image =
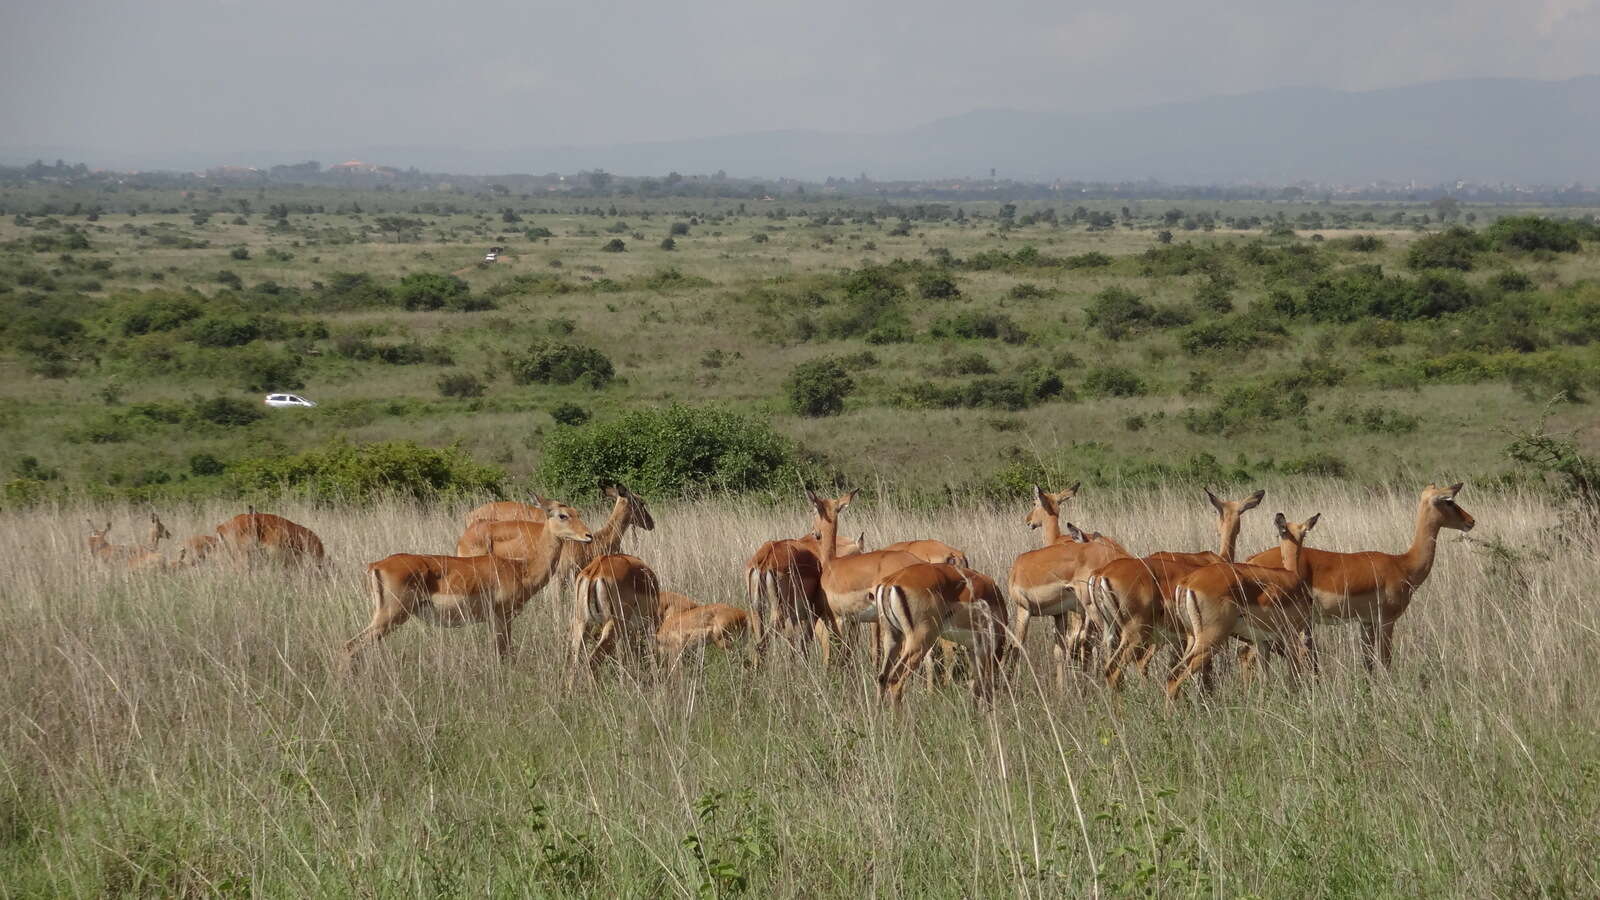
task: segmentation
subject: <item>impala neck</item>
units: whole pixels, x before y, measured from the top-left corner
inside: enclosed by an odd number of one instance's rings
[[[600,528],[593,532],[593,544],[597,554],[612,554],[619,548],[630,521],[630,504],[626,497],[619,496],[615,500],[613,509],[607,520]]]
[[[1280,545],[1283,569],[1303,578],[1305,574],[1302,570],[1302,545],[1287,536],[1283,536]]]
[[[1043,540],[1043,546],[1048,547],[1058,542],[1062,535],[1059,519],[1059,509],[1056,514],[1046,516],[1044,523],[1041,527]]]
[[[1241,525],[1241,517],[1236,515],[1229,515],[1223,517],[1219,522],[1220,544],[1219,555],[1225,562],[1235,562],[1236,544]]]
[[[821,523],[821,531],[820,546],[816,549],[823,568],[829,567],[837,557],[837,537],[838,529],[837,512],[830,518],[824,519]]]
[[[509,557],[502,558],[520,567],[524,585],[541,587],[553,577],[560,564],[563,541],[555,535],[551,525],[547,523],[540,531],[538,539],[533,543],[529,556],[521,560]]]
[[[1419,511],[1412,543],[1402,557],[1402,566],[1407,571],[1409,583],[1416,585],[1426,580],[1430,573],[1435,557],[1440,524],[1425,502]]]

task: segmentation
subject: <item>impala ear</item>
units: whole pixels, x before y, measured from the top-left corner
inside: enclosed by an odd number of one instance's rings
[[[1057,502],[1054,497],[1040,489],[1036,484],[1034,487],[1036,504],[1048,514],[1054,516],[1059,514],[1059,508]]]
[[[1304,531],[1308,532],[1314,528],[1320,518],[1320,512],[1312,516],[1306,521]]]
[[[1032,487],[1034,497],[1036,504],[1042,507],[1045,506],[1045,493],[1038,484],[1034,484]]]
[[[1209,501],[1219,514],[1226,513],[1226,508],[1222,501],[1217,498],[1209,488],[1205,488],[1204,491]]]
[[[1064,491],[1056,497],[1059,500],[1065,500],[1075,496],[1078,492],[1081,486],[1081,482],[1075,482]]]
[[[1461,490],[1464,485],[1464,482],[1459,482],[1452,485],[1449,489],[1449,494],[1453,497]]]
[[[1274,517],[1274,524],[1280,536],[1287,533],[1287,521],[1286,516],[1281,512],[1277,512]]]
[[[856,543],[859,552],[866,552],[865,533],[863,530],[858,536]]]
[[[836,505],[836,511],[841,511],[850,505],[856,498],[861,489],[857,488],[849,491],[842,495]]]
[[[1069,522],[1064,524],[1063,531],[1076,542],[1085,543],[1089,541],[1088,537],[1081,529]]]
[[[820,507],[822,500],[816,495],[814,491],[808,488],[805,492],[809,502]]]
[[[616,498],[620,496],[626,496],[625,491],[621,489],[621,486],[616,484],[606,484],[602,491],[603,496],[610,498]]]
[[[1250,510],[1255,508],[1263,501],[1266,491],[1264,490],[1258,490],[1241,504],[1241,512]]]
[[[107,520],[107,521],[103,530],[104,532],[108,532],[112,526],[111,520]]]

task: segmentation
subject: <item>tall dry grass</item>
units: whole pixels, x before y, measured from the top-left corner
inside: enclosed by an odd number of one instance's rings
[[[91,564],[83,542],[85,516],[115,521],[114,539],[129,540],[141,511],[75,508],[0,514],[9,580],[0,639],[0,897],[118,893],[230,895],[1015,895],[1418,896],[1593,895],[1600,891],[1600,717],[1595,535],[1561,535],[1557,511],[1536,496],[1479,493],[1468,486],[1460,501],[1480,522],[1471,544],[1446,531],[1434,574],[1399,627],[1394,674],[1370,680],[1361,670],[1349,629],[1324,629],[1324,672],[1312,682],[1243,684],[1225,673],[1217,695],[1167,711],[1154,684],[1135,679],[1115,698],[1086,676],[1063,693],[1050,684],[1044,627],[1032,637],[1031,656],[989,711],[975,708],[961,688],[911,688],[905,713],[881,712],[869,671],[780,659],[756,673],[716,654],[679,680],[621,672],[563,689],[564,601],[547,589],[516,622],[517,659],[499,666],[485,626],[445,630],[408,622],[354,679],[340,676],[335,650],[368,620],[360,567],[393,551],[447,552],[464,511],[394,505],[367,510],[275,509],[321,534],[335,563],[330,579],[206,569],[167,575],[117,574]],[[739,566],[759,541],[802,531],[806,512],[726,501],[653,507],[659,529],[627,541],[672,587],[706,601],[741,602]],[[1314,547],[1400,550],[1409,538],[1417,497],[1330,483],[1284,486],[1245,520],[1242,549],[1270,544],[1271,511],[1325,514]],[[1037,539],[1020,524],[1026,509],[915,511],[868,505],[847,511],[844,527],[876,543],[933,536],[966,548],[978,567],[999,577]],[[1066,517],[1144,550],[1208,547],[1215,541],[1209,506],[1186,490],[1100,497],[1088,490]],[[217,505],[164,516],[180,539],[238,511]]]

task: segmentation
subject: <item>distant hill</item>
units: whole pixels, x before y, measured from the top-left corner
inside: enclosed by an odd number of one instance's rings
[[[435,146],[378,146],[243,152],[225,158],[194,153],[122,155],[67,148],[0,148],[0,160],[59,156],[100,166],[205,168],[223,163],[265,165],[309,159],[368,159],[395,166],[468,174],[572,172],[597,168],[624,174],[709,173],[721,170],[740,177],[853,177],[863,171],[878,179],[984,176],[993,167],[1001,177],[1026,180],[1161,181],[1186,185],[1248,181],[1278,184],[1304,180],[1350,184],[1374,181],[1437,183],[1461,179],[1482,183],[1558,184],[1600,182],[1600,75],[1555,82],[1520,79],[1466,79],[1360,92],[1313,88],[1289,88],[1111,112],[1066,114],[987,109],[945,118],[906,131],[877,135],[780,130],[687,140],[584,147],[554,146],[509,150]]]

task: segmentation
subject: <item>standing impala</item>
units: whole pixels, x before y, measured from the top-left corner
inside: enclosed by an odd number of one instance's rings
[[[982,700],[990,697],[1001,666],[1006,640],[1006,616],[1004,600],[993,580],[981,573],[955,565],[926,563],[906,567],[887,576],[874,590],[879,616],[883,666],[879,679],[881,694],[896,705],[901,701],[905,682],[941,639],[967,647],[972,653],[975,696]]]
[[[908,552],[882,550],[841,557],[837,552],[838,515],[852,503],[859,491],[852,490],[836,498],[824,499],[807,489],[807,496],[814,507],[822,526],[820,538],[821,564],[820,587],[826,603],[824,621],[833,639],[843,641],[842,624],[876,622],[878,611],[872,591],[886,576],[907,566],[921,564],[922,560]],[[828,663],[832,640],[823,644],[823,662]]]
[[[266,558],[283,565],[312,564],[325,565],[326,557],[322,542],[314,532],[284,517],[268,513],[258,513],[250,505],[246,514],[237,515],[216,527],[222,548],[239,560],[252,562],[258,558]]]
[[[1044,492],[1038,485],[1033,485],[1035,504],[1024,519],[1024,524],[1031,529],[1040,531],[1042,546],[1048,546],[1072,538],[1063,536],[1059,519],[1061,506],[1077,495],[1082,482],[1076,482],[1064,490],[1053,493]]]
[[[620,554],[607,554],[590,561],[577,575],[569,652],[569,678],[575,676],[580,663],[585,663],[592,672],[602,657],[615,657],[620,644],[629,661],[639,662],[647,658],[647,644],[661,626],[662,614],[659,580],[655,572],[637,557]],[[584,645],[592,641],[594,648],[585,654]]]
[[[1024,647],[1030,618],[1049,615],[1057,625],[1053,649],[1058,684],[1065,684],[1067,659],[1072,659],[1080,667],[1086,665],[1091,645],[1090,623],[1085,613],[1088,577],[1112,560],[1130,555],[1119,543],[1099,533],[1087,534],[1068,523],[1064,537],[1041,548],[1023,553],[1014,562],[1008,581],[1013,608],[1012,638],[1020,657]],[[1043,512],[1047,540],[1058,528],[1059,508],[1054,497],[1035,486],[1036,507]]]
[[[1118,688],[1124,666],[1138,658],[1146,665],[1149,657],[1140,653],[1155,651],[1152,641],[1182,645],[1183,632],[1171,618],[1169,604],[1179,578],[1205,565],[1234,561],[1242,515],[1260,504],[1266,491],[1259,491],[1240,501],[1222,501],[1207,489],[1205,494],[1218,515],[1219,551],[1194,553],[1160,552],[1138,559],[1129,557],[1113,560],[1095,572],[1088,582],[1088,592],[1104,629],[1104,643],[1110,653],[1104,674],[1110,688]]]
[[[1342,553],[1313,549],[1302,552],[1317,616],[1322,620],[1355,621],[1361,623],[1365,665],[1370,671],[1378,661],[1386,668],[1391,665],[1392,634],[1396,621],[1406,612],[1417,589],[1428,579],[1435,559],[1439,530],[1447,528],[1466,532],[1473,528],[1476,520],[1454,501],[1462,483],[1442,488],[1429,484],[1421,494],[1411,546],[1400,555],[1377,551]],[[1281,549],[1275,548],[1250,557],[1250,563],[1266,566],[1281,565]]]
[[[1195,672],[1208,672],[1213,654],[1233,636],[1254,644],[1275,643],[1299,649],[1298,636],[1308,627],[1313,613],[1303,546],[1306,534],[1315,526],[1321,514],[1313,515],[1304,523],[1292,524],[1279,512],[1274,519],[1280,537],[1281,567],[1222,562],[1200,568],[1180,578],[1175,589],[1176,612],[1189,636],[1188,649],[1166,685],[1169,701],[1178,697],[1183,685]],[[1290,652],[1291,666],[1298,671],[1302,662],[1301,653]],[[1208,677],[1202,683],[1209,688]]]
[[[822,564],[820,531],[823,524],[819,520],[812,531],[798,539],[770,541],[761,545],[745,565],[744,576],[748,600],[753,613],[757,655],[761,656],[774,635],[781,633],[792,646],[804,650],[813,636],[815,627],[827,617],[826,602],[821,589]],[[861,551],[865,538],[864,532],[855,542],[841,542],[835,546],[836,557],[850,556]]]
[[[604,495],[613,500],[611,513],[603,524],[593,531],[593,539],[590,543],[567,542],[562,545],[557,577],[561,582],[571,578],[594,558],[618,552],[629,526],[647,531],[654,530],[655,524],[644,500],[619,483],[605,487]],[[456,550],[456,556],[474,556],[490,552],[491,544],[496,555],[517,558],[526,556],[539,529],[534,527],[544,520],[540,519],[504,520],[481,520],[469,526],[459,541]],[[505,502],[491,506],[533,508],[523,504]]]
[[[439,555],[394,554],[368,566],[367,579],[374,610],[370,625],[344,645],[347,658],[353,664],[359,653],[414,616],[432,625],[457,626],[472,622],[487,622],[493,631],[499,656],[505,660],[511,653],[510,623],[532,596],[545,586],[559,563],[561,542],[590,542],[592,535],[577,511],[554,500],[538,500],[547,517],[526,559],[506,558],[490,554],[463,558]]]

